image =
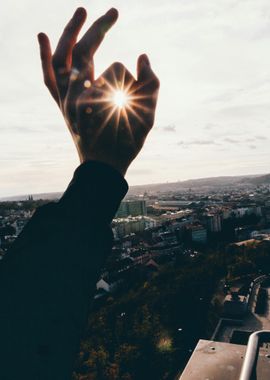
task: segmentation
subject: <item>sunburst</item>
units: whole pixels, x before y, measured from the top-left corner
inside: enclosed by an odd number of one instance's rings
[[[106,116],[99,132],[107,125],[112,118],[114,118],[115,128],[118,129],[121,120],[124,120],[126,126],[129,128],[131,136],[133,135],[130,123],[130,116],[135,117],[140,123],[144,124],[143,114],[150,112],[150,108],[146,106],[147,102],[146,99],[150,97],[146,95],[140,95],[139,92],[143,92],[143,89],[138,86],[132,78],[127,82],[126,73],[123,69],[121,76],[117,78],[116,73],[112,72],[109,80],[102,76],[97,82],[96,86],[102,93],[100,99],[95,101],[95,103],[102,103],[104,107],[100,107],[99,113],[106,113]]]
[[[116,90],[113,94],[113,101],[114,105],[121,109],[122,108],[123,108],[127,105],[129,100],[128,98],[128,94],[124,91],[120,90]]]

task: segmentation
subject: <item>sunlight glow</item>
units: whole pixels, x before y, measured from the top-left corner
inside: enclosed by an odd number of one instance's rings
[[[145,103],[148,97],[149,96],[139,93],[141,87],[135,84],[135,80],[123,69],[121,73],[113,71],[106,75],[98,79],[95,83],[95,88],[99,91],[101,96],[93,102],[101,104],[100,105],[98,113],[106,113],[98,133],[101,133],[111,120],[115,129],[115,133],[118,133],[118,128],[120,125],[125,126],[129,133],[131,138],[133,138],[133,132],[130,123],[130,118],[135,119],[141,124],[146,125],[142,115],[152,111]],[[88,107],[85,112],[90,114],[92,111],[92,107]]]
[[[113,102],[117,107],[122,108],[126,106],[128,102],[128,94],[124,91],[120,90],[116,90],[113,96]]]

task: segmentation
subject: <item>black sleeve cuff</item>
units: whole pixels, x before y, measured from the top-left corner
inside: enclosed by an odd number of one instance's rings
[[[96,161],[89,161],[80,165],[75,172],[73,178],[64,194],[59,201],[59,205],[69,217],[83,219],[85,221],[94,219],[98,222],[105,223],[103,222],[110,223],[111,222],[121,202],[128,190],[128,184],[122,175],[112,167],[104,163]]]

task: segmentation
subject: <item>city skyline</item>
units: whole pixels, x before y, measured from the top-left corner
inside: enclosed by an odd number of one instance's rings
[[[119,10],[120,18],[108,35],[96,56],[96,74],[100,75],[113,61],[122,61],[134,75],[137,57],[142,53],[147,53],[161,82],[160,96],[155,124],[142,151],[130,168],[126,177],[130,185],[153,183],[226,175],[264,174],[269,172],[270,154],[268,150],[270,117],[270,53],[270,5],[266,0],[252,1],[218,1],[210,0],[198,1],[172,0],[166,3],[150,0],[146,4],[141,0],[133,4],[122,1],[71,1],[67,4],[60,0],[43,4],[27,0],[23,4],[15,1],[1,5],[0,22],[2,55],[6,58],[1,62],[1,103],[0,141],[1,181],[0,197],[21,194],[61,191],[65,189],[75,168],[79,164],[76,151],[60,113],[43,84],[36,36],[38,32],[46,32],[52,40],[54,47],[66,23],[78,6],[84,6],[88,12],[87,27],[97,17],[113,6]]]

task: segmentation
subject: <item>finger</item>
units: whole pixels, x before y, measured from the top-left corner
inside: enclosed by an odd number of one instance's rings
[[[80,70],[84,68],[87,63],[92,60],[95,53],[98,48],[103,40],[107,31],[111,28],[116,21],[118,17],[118,11],[112,7],[108,12],[97,20],[95,22],[88,30],[79,42],[75,46],[73,50],[73,66]]]
[[[74,100],[85,88],[89,88],[94,80],[94,72],[93,55],[96,50],[102,41],[107,30],[114,24],[118,17],[118,13],[116,9],[112,8],[103,16],[96,21],[85,34],[79,42],[74,46],[72,54],[72,68],[67,95],[67,101],[66,103],[70,105],[70,111],[73,115],[75,113]]]
[[[143,54],[138,58],[137,67],[137,74],[138,82],[145,87],[143,89],[149,92],[154,92],[159,89],[160,84],[159,80],[153,71],[151,67],[149,59],[147,55]]]
[[[38,33],[38,40],[40,48],[40,54],[42,66],[44,82],[47,87],[49,90],[52,96],[58,104],[59,106],[59,100],[56,82],[54,72],[52,65],[52,57],[50,43],[49,39],[46,34],[42,33]]]
[[[138,77],[137,85],[138,85],[136,93],[136,102],[134,102],[134,106],[139,112],[143,117],[145,121],[145,125],[148,129],[152,127],[154,123],[154,119],[156,106],[157,102],[158,92],[160,84],[158,79],[151,67],[150,62],[146,54],[142,54],[138,59],[137,66],[137,79]]]
[[[58,86],[58,90],[61,98],[65,96],[67,90],[72,59],[72,51],[77,39],[79,33],[85,21],[87,14],[85,8],[78,8],[69,22],[66,26],[61,36],[54,54],[52,59],[52,63],[55,73],[56,81]]]
[[[98,87],[102,85],[104,90],[113,94],[117,91],[121,90],[128,96],[131,91],[131,87],[135,84],[135,79],[129,71],[125,67],[122,63],[118,62],[114,62],[94,83],[94,85]]]

